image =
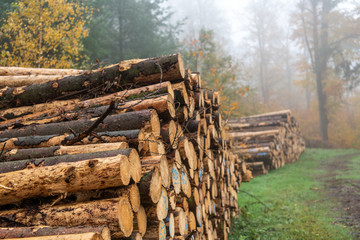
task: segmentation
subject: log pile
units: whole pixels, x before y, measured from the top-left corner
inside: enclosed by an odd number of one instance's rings
[[[227,239],[231,218],[239,213],[237,202],[237,189],[248,172],[244,161],[230,151],[231,143],[227,136],[222,118],[219,112],[220,100],[218,92],[202,88],[200,74],[185,70],[180,54],[144,60],[134,59],[94,71],[61,71],[46,69],[32,69],[0,68],[0,75],[15,76],[23,74],[27,76],[27,81],[8,84],[0,92],[0,239],[207,239]],[[32,75],[45,76],[70,75],[62,78],[50,77],[42,83]]]
[[[233,141],[233,146],[234,152],[238,154],[240,158],[245,160],[248,168],[251,169],[254,176],[265,174],[272,169],[276,169],[283,166],[288,163],[294,163],[305,149],[305,143],[301,135],[299,126],[296,120],[289,110],[285,110],[283,111],[275,112],[229,120],[228,124],[230,131],[230,137]]]

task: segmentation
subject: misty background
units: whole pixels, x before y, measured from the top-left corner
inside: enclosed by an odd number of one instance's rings
[[[221,91],[222,96],[223,114],[228,118],[286,109],[290,109],[299,121],[303,133],[308,143],[332,145],[337,147],[360,148],[360,96],[359,91],[360,57],[360,2],[355,0],[248,0],[244,1],[228,0],[218,1],[210,0],[65,0],[1,0],[0,5],[0,66],[72,68],[94,69],[131,58],[145,58],[181,52],[187,67],[196,72],[201,72],[202,79],[208,87]]]

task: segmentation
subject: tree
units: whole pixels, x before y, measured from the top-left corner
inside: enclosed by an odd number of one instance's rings
[[[255,0],[250,3],[248,7],[249,17],[249,21],[247,30],[248,34],[247,44],[249,44],[252,57],[252,61],[254,66],[254,72],[255,80],[257,80],[260,91],[260,95],[262,96],[263,103],[268,104],[271,98],[275,95],[271,93],[277,88],[274,86],[279,85],[279,79],[283,79],[286,86],[288,81],[287,77],[286,69],[279,68],[284,64],[283,58],[287,64],[283,67],[290,69],[289,52],[284,52],[286,43],[282,43],[282,40],[285,39],[278,25],[277,5],[275,1],[259,0]]]
[[[14,4],[15,9],[7,14],[7,19],[1,28],[6,41],[0,48],[0,53],[1,57],[0,64],[8,66],[35,67],[45,67],[68,68],[78,66],[84,59],[82,40],[88,35],[88,30],[84,28],[88,11],[87,7],[77,1],[59,0],[21,0]]]
[[[168,21],[172,13],[168,8],[163,7],[163,3],[167,0],[89,0],[88,4],[94,9],[93,19],[88,26],[90,30],[89,37],[84,40],[86,51],[91,60],[97,59],[102,63],[113,63],[121,60],[135,58],[144,58],[173,53],[177,51],[177,26],[172,26]]]
[[[245,81],[248,77],[244,71],[242,71],[241,64],[233,59],[230,55],[226,54],[221,45],[215,41],[215,33],[211,30],[201,29],[198,37],[185,42],[183,52],[184,59],[187,67],[193,71],[201,72],[201,78],[205,83],[205,87],[220,91],[222,106],[222,111],[227,117],[236,115],[236,111],[240,110],[240,102],[243,96],[249,91],[249,87]]]
[[[309,58],[315,78],[318,103],[318,109],[320,125],[321,140],[328,141],[329,110],[331,106],[329,102],[330,93],[325,90],[330,88],[331,79],[336,75],[344,80],[344,76],[352,71],[356,71],[357,67],[352,67],[348,64],[350,60],[346,57],[354,58],[356,51],[356,41],[359,36],[359,19],[356,14],[352,14],[349,12],[345,12],[338,6],[345,1],[335,0],[300,0],[298,6],[298,13],[295,17],[297,18],[297,28],[294,35],[299,39],[303,47],[307,50]],[[339,69],[337,73],[344,73],[344,75],[336,74],[335,69]],[[349,76],[353,75],[352,72]]]

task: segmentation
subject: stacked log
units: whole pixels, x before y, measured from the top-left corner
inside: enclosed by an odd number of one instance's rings
[[[0,90],[0,209],[0,239],[51,239],[54,234],[61,239],[227,239],[232,217],[238,215],[237,191],[248,172],[244,161],[231,152],[231,141],[227,137],[222,117],[218,111],[220,107],[220,97],[218,92],[203,88],[200,74],[185,70],[180,54],[143,60],[134,59],[94,71],[87,71],[44,69],[0,68],[0,75],[15,76],[25,73],[27,81],[11,85],[6,83],[6,87]],[[43,82],[31,76],[36,74],[46,76],[69,75],[62,78],[48,78]]]
[[[238,154],[240,158],[245,160],[249,169],[251,169],[254,176],[265,174],[272,169],[276,169],[283,166],[288,163],[294,163],[305,149],[305,143],[301,135],[299,125],[289,109],[284,111],[274,112],[229,120],[228,124],[230,131],[230,137],[233,141],[233,146],[234,152]]]

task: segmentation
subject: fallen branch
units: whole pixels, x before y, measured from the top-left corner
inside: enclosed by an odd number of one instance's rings
[[[103,121],[111,112],[115,107],[115,103],[116,102],[112,101],[109,106],[107,110],[103,114],[103,115],[96,120],[93,124],[93,125],[88,128],[87,130],[82,133],[77,137],[70,141],[65,144],[67,146],[73,145],[74,144],[80,141],[86,137],[94,131],[92,130],[95,130],[99,124],[103,122]]]
[[[242,192],[246,194],[255,199],[265,207],[268,209],[266,210],[271,210],[270,207],[269,207],[263,202],[258,198],[250,193],[247,192],[243,190],[239,189],[239,192]]]

